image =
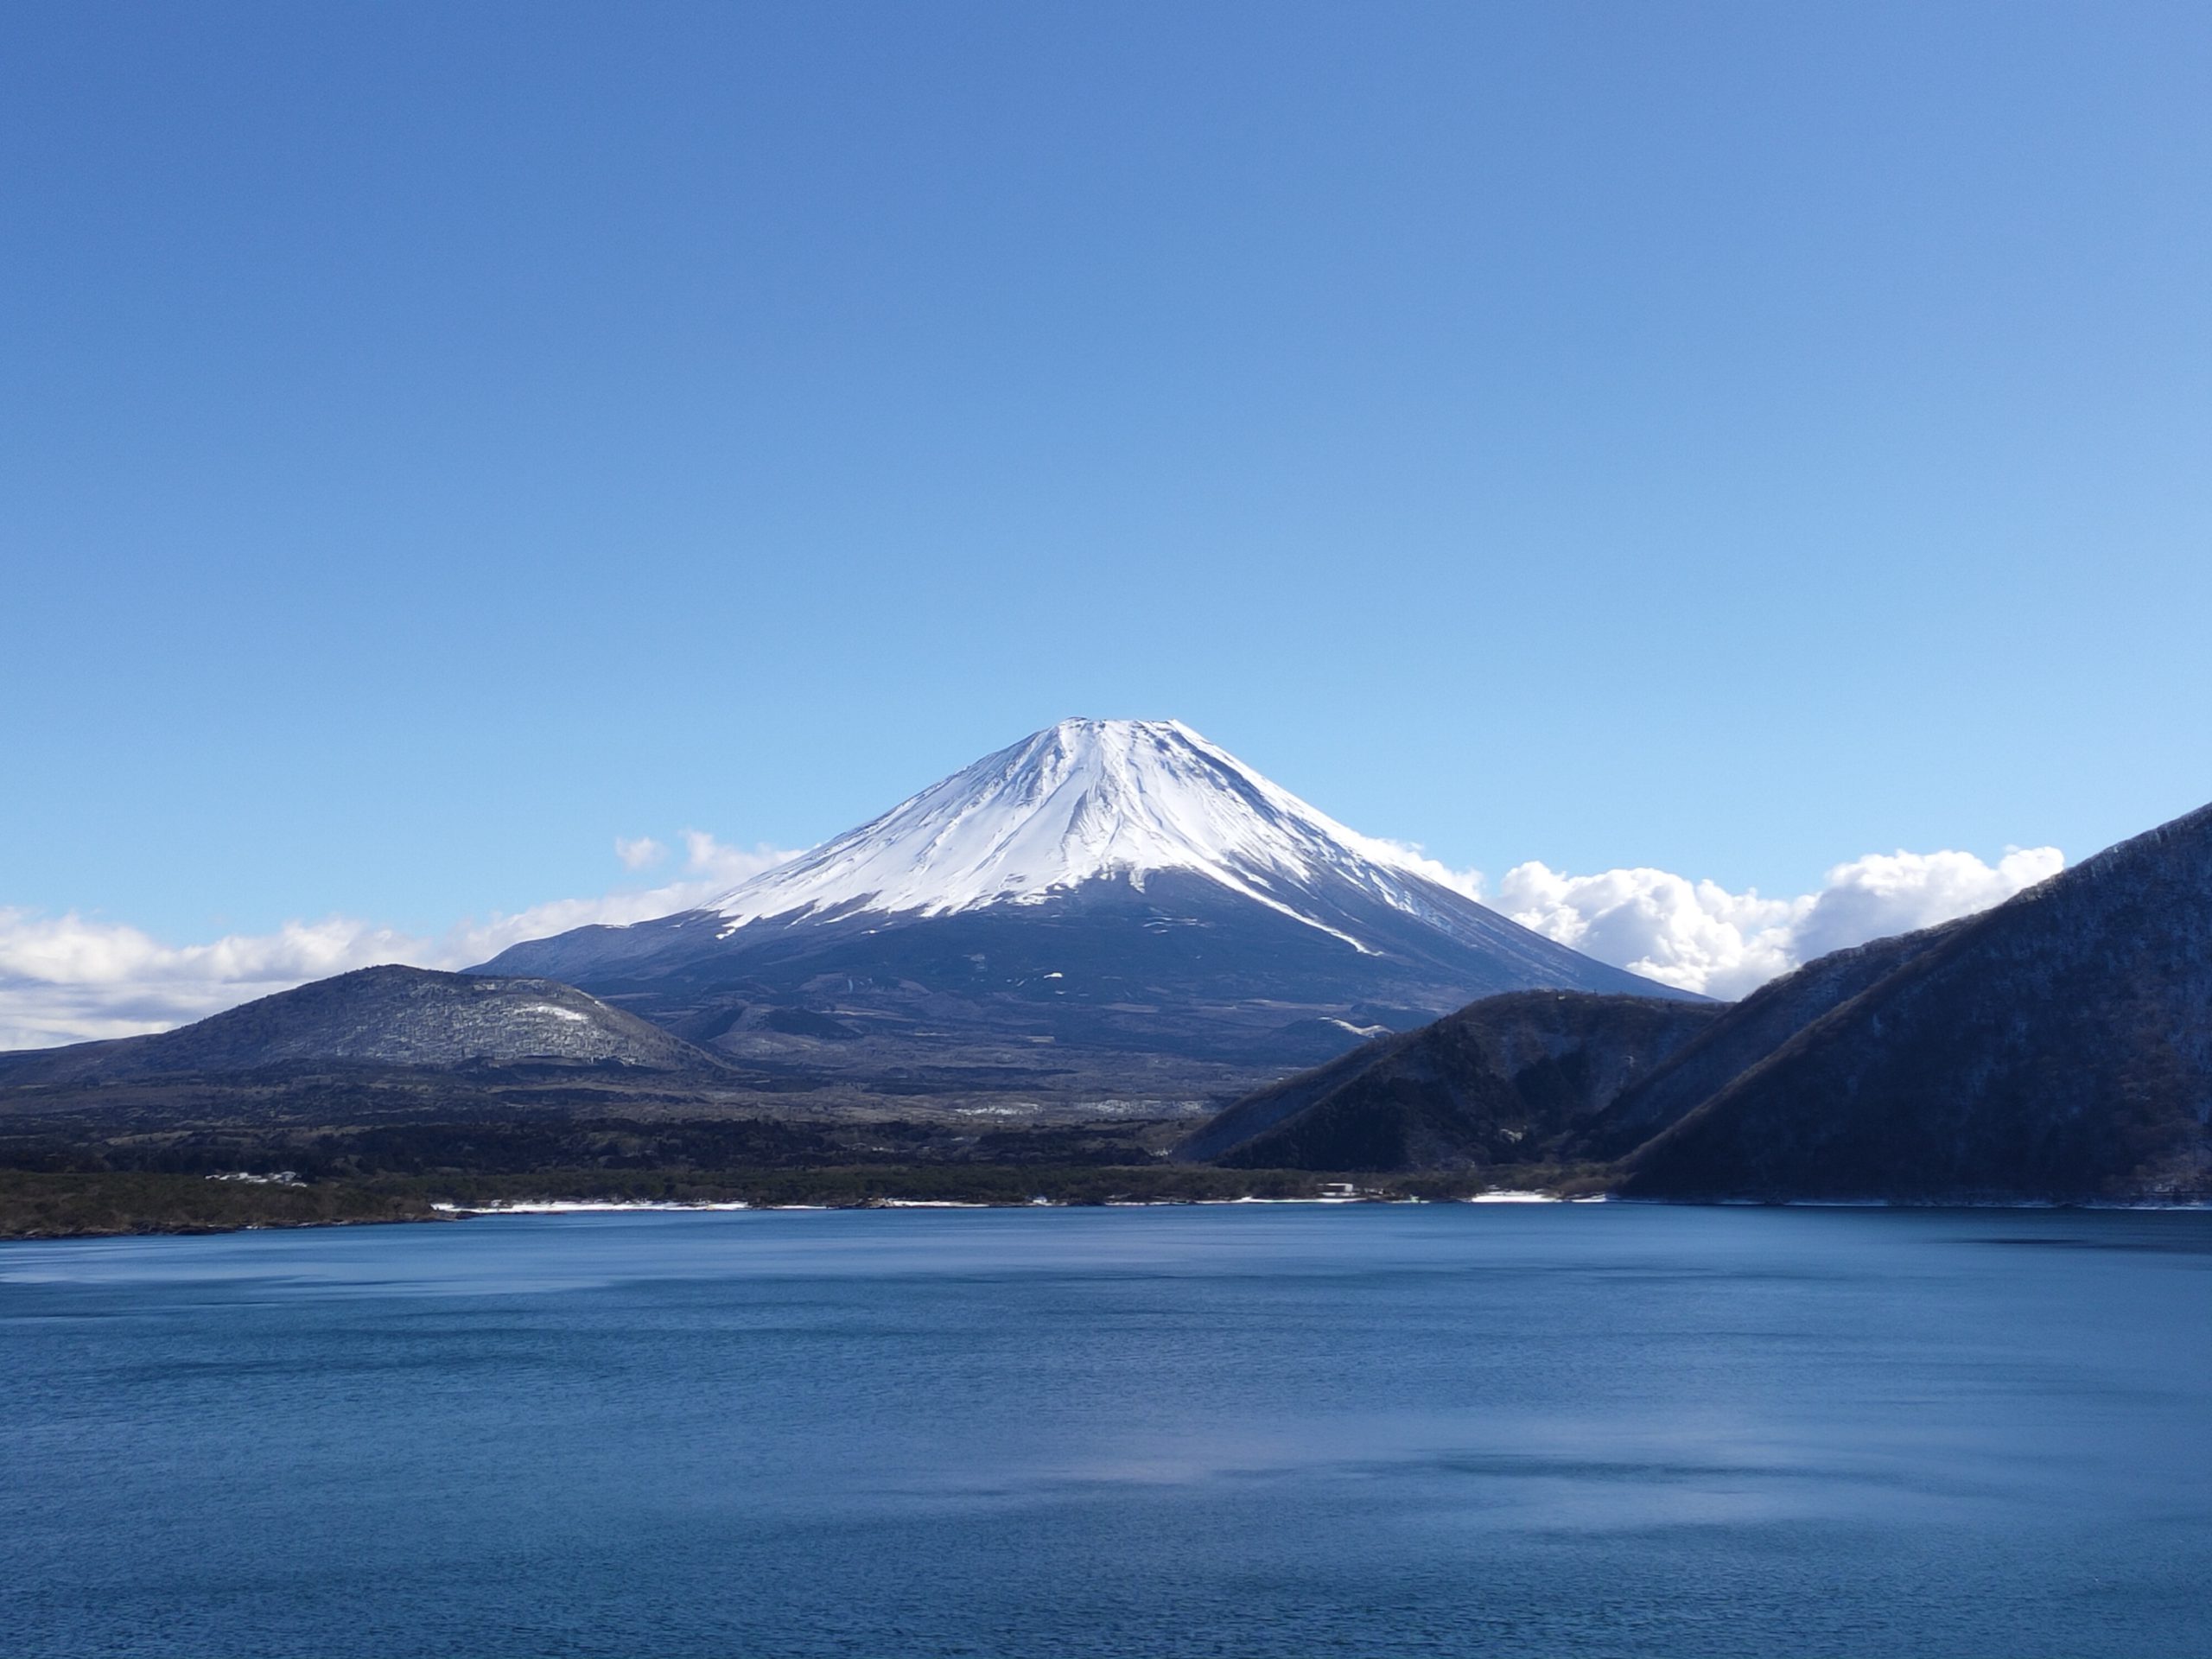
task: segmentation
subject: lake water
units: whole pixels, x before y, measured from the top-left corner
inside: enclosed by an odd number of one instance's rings
[[[0,1648],[55,1655],[1635,1655],[2212,1654],[2212,1215],[1703,1209],[1608,1205],[617,1215],[167,1239],[0,1245]]]

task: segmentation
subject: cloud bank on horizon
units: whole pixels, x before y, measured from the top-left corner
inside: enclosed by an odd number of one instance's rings
[[[1478,895],[1523,925],[1599,959],[1675,987],[1732,1001],[1818,956],[1868,940],[1903,933],[1984,910],[2062,871],[2065,860],[2058,848],[2009,849],[1994,866],[1961,851],[1871,855],[1831,868],[1817,892],[1787,899],[1770,899],[1651,868],[1620,868],[1586,876],[1568,875],[1532,861],[1507,871],[1495,896]]]
[[[341,916],[195,945],[169,946],[127,925],[0,907],[0,1051],[162,1031],[315,979],[384,963],[452,969],[483,962],[513,944],[588,925],[625,925],[704,904],[745,880],[794,855],[786,850],[726,847],[705,831],[685,830],[683,876],[661,887],[550,902],[423,937]],[[1778,899],[1642,867],[1575,876],[1531,861],[1509,869],[1491,894],[1480,875],[1421,861],[1431,873],[1535,931],[1603,961],[1675,987],[1732,1000],[1825,952],[1984,910],[2061,871],[2065,861],[2058,848],[2009,849],[1993,865],[1963,851],[1869,855],[1832,868],[1816,892]],[[649,836],[616,841],[616,857],[632,871],[654,865],[670,850]]]

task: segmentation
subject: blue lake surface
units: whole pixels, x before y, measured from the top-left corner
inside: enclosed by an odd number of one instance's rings
[[[2204,1214],[1700,1209],[1610,1205],[623,1214],[165,1239],[0,1245],[0,1648],[52,1656],[2212,1654],[2212,1217]]]

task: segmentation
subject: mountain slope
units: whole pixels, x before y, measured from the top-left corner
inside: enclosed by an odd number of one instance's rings
[[[562,978],[747,1062],[795,1074],[922,1093],[1014,1097],[1013,1106],[1108,1100],[1196,1108],[1343,1051],[1377,1028],[1409,1028],[1486,992],[1535,988],[1676,995],[1534,934],[1433,879],[1414,855],[1348,830],[1176,722],[1071,720],[976,763],[869,823],[695,911],[626,928],[590,928],[511,948],[486,968]]]
[[[487,977],[388,966],[358,970],[257,1000],[169,1033],[0,1056],[0,1086],[102,1084],[196,1074],[247,1072],[275,1068],[336,1065],[437,1069],[474,1065],[615,1066],[660,1072],[718,1073],[720,1063],[688,1042],[566,985],[538,978]]]
[[[2118,846],[1980,916],[1935,931],[1886,974],[1794,1035],[1633,1154],[1627,1191],[1644,1195],[1865,1198],[2082,1198],[2202,1194],[2212,1184],[2212,806]]]
[[[1343,925],[1368,900],[1380,903],[1473,947],[1524,951],[1524,931],[1440,887],[1404,849],[1357,834],[1286,791],[1178,721],[1067,720],[950,776],[878,818],[743,885],[712,906],[725,937],[751,922],[804,913],[827,918],[856,910],[928,918],[999,905],[1038,906],[1095,881],[1125,881],[1138,893],[1154,872],[1187,872],[1366,951],[1378,947]],[[1529,959],[1557,970],[1561,949],[1540,940]]]
[[[1608,1160],[1623,1156],[1685,1116],[1805,1028],[1965,925],[1955,921],[1907,935],[1879,939],[1832,952],[1760,988],[1731,1007],[1641,1081],[1636,1082],[1579,1130],[1573,1150],[1579,1158]]]
[[[1249,1096],[1179,1147],[1178,1157],[1240,1166],[1344,1170],[1444,1169],[1544,1160],[1592,1116],[1722,1016],[1720,1004],[1556,992],[1519,992],[1487,998],[1415,1032],[1377,1040],[1338,1060]]]
[[[1376,1041],[1329,1064],[1260,1090],[1233,1104],[1178,1147],[1184,1159],[1312,1168],[1454,1168],[1486,1161],[1610,1161],[1634,1151],[1813,1023],[1963,925],[1956,922],[1834,952],[1768,984],[1735,1005],[1660,1003],[1650,999],[1556,993],[1535,997],[1545,1053],[1529,1056],[1532,1001],[1527,993],[1487,998],[1417,1031]],[[1580,1083],[1573,1113],[1552,1120],[1545,1135],[1528,1135],[1529,1106],[1510,1080],[1537,1062],[1573,1065]],[[1481,1133],[1478,1124],[1495,1119],[1514,1128],[1510,1135]],[[1530,1073],[1541,1090],[1554,1086],[1546,1071]],[[1693,1018],[1657,1018],[1667,1009],[1687,1009]],[[1518,1052],[1504,1049],[1507,1036],[1518,1038]]]

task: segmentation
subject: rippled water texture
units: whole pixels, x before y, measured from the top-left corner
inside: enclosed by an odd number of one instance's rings
[[[1446,1206],[554,1217],[224,1237],[0,1245],[0,1644],[16,1653],[292,1655],[2212,1654],[2212,1215]]]

